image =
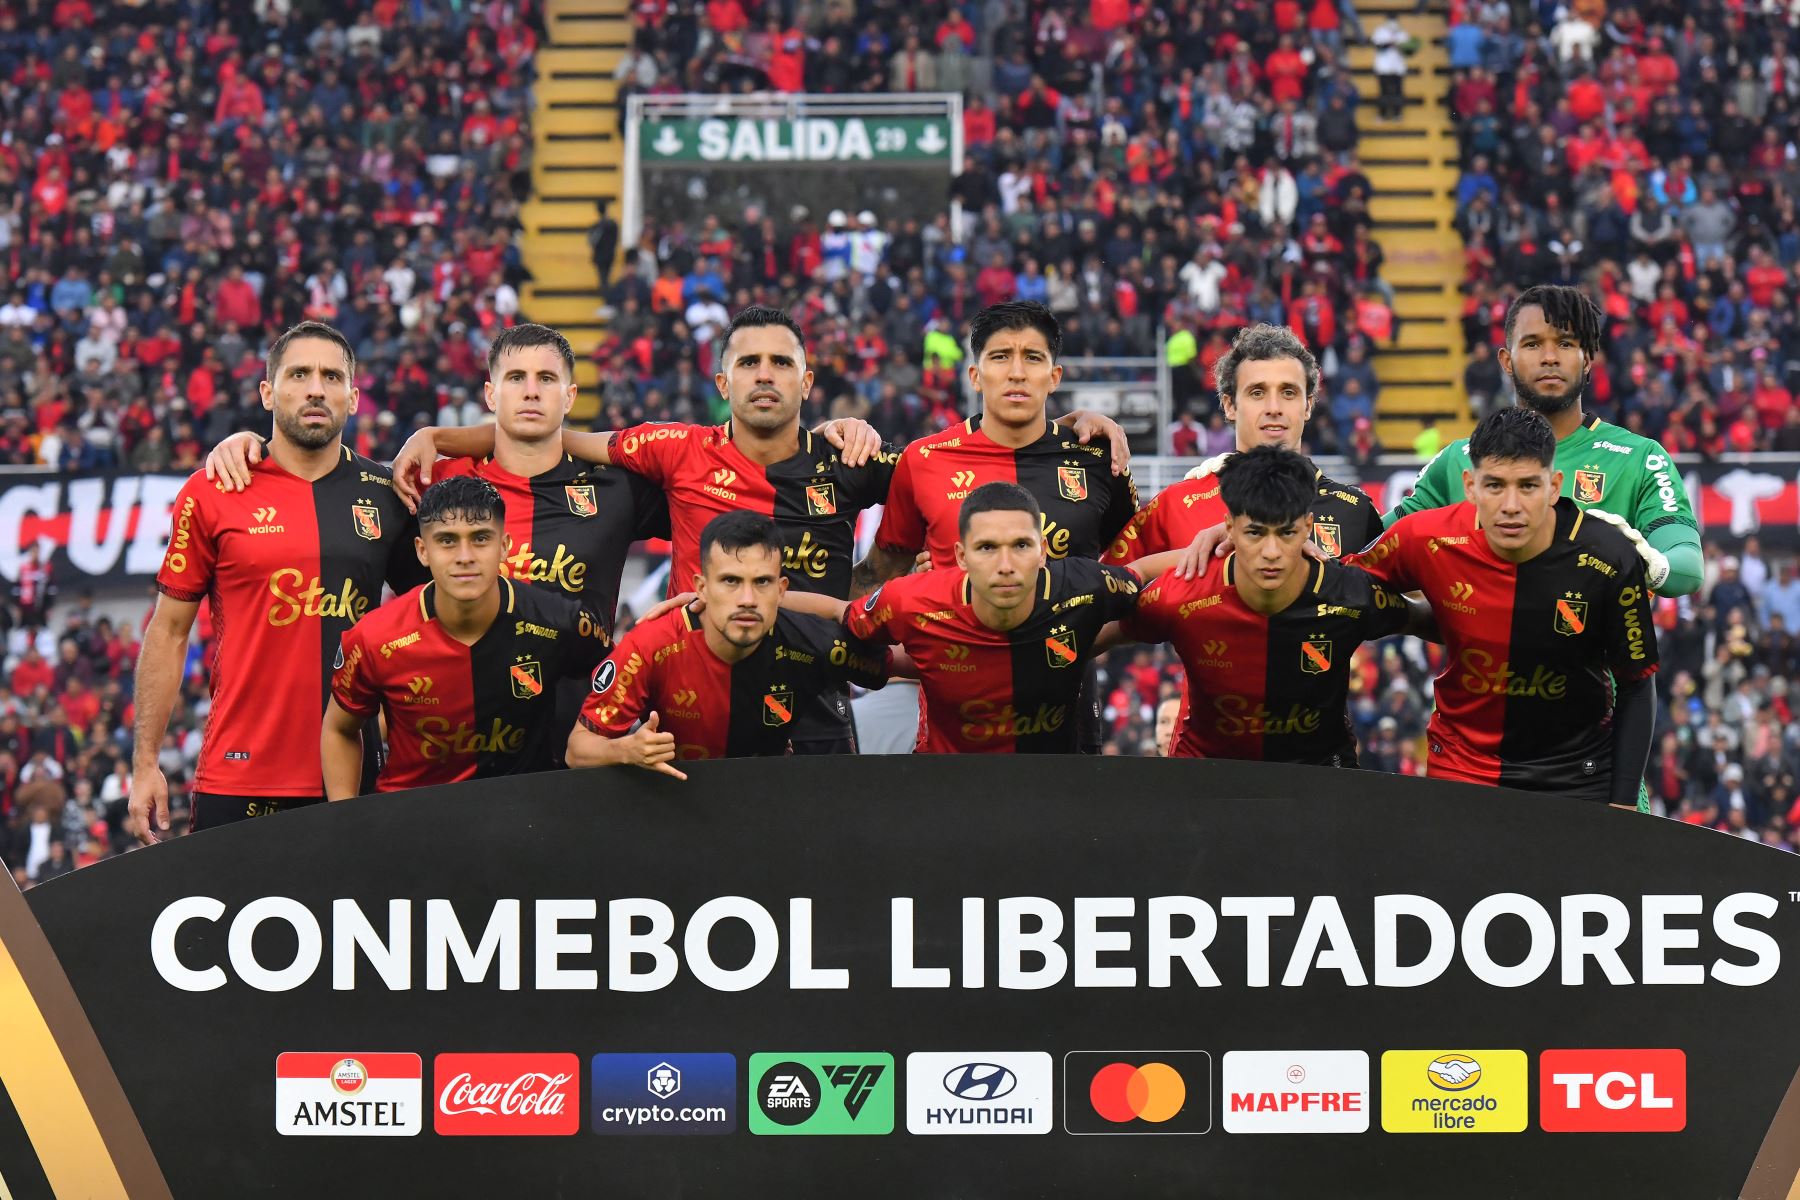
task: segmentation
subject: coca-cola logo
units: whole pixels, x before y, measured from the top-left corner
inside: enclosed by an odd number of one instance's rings
[[[571,1054],[439,1054],[433,1066],[436,1097],[435,1126],[437,1133],[455,1135],[568,1135],[579,1129],[578,1058]]]

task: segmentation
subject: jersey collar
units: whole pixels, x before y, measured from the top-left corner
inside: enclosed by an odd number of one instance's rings
[[[803,426],[800,430],[800,454],[809,455],[814,454],[814,434]],[[717,427],[724,442],[729,443],[734,442],[735,433],[734,420],[729,418],[726,422]]]
[[[1040,568],[1039,579],[1041,599],[1048,601],[1051,597],[1052,583],[1052,576],[1047,564]],[[972,606],[972,582],[965,569],[960,589],[961,603],[966,606]]]
[[[1222,569],[1224,586],[1232,588],[1235,593],[1235,565],[1236,551],[1226,555]],[[1325,577],[1327,563],[1320,561],[1314,563],[1313,577],[1308,591],[1312,594],[1319,594]]]
[[[419,597],[420,616],[424,620],[431,621],[436,620],[435,581],[429,581],[421,587]],[[502,586],[504,601],[504,612],[510,614],[514,613],[516,601],[514,586],[507,576],[501,575],[498,580]]]

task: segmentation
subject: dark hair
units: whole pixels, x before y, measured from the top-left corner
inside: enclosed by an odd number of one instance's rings
[[[1490,459],[1539,462],[1545,468],[1553,467],[1556,450],[1556,437],[1547,419],[1535,410],[1522,406],[1507,406],[1495,410],[1482,419],[1471,434],[1467,447],[1471,464],[1478,467],[1481,462]]]
[[[504,502],[498,490],[488,481],[472,475],[460,475],[438,480],[426,489],[420,499],[417,515],[418,524],[422,527],[430,523],[459,519],[475,524],[497,522],[504,525],[505,515]]]
[[[291,343],[297,340],[317,338],[331,342],[341,349],[345,357],[349,375],[353,377],[355,373],[356,359],[354,350],[345,335],[333,327],[320,321],[306,320],[291,327],[281,334],[270,344],[265,357],[266,378],[272,383],[280,369],[281,364]]]
[[[1556,329],[1572,334],[1585,355],[1591,360],[1600,354],[1603,317],[1597,304],[1577,288],[1569,286],[1537,285],[1526,289],[1509,306],[1504,317],[1504,338],[1509,350],[1512,344],[1517,316],[1523,308],[1535,306],[1542,309],[1546,323]]]
[[[726,350],[736,332],[740,329],[777,326],[787,329],[792,333],[800,347],[802,365],[805,361],[806,350],[804,335],[798,322],[783,309],[763,305],[751,305],[741,310],[732,318],[719,342],[718,362],[720,371],[724,370]]]
[[[1006,301],[985,307],[972,318],[969,328],[969,341],[972,358],[978,359],[990,338],[1000,331],[1036,329],[1043,334],[1053,363],[1060,356],[1062,347],[1061,327],[1055,315],[1044,305],[1035,301]]]
[[[1317,494],[1317,471],[1300,453],[1275,445],[1263,445],[1249,450],[1231,454],[1217,471],[1221,499],[1232,516],[1245,516],[1262,525],[1282,527],[1296,522],[1310,511]]]
[[[1287,327],[1259,323],[1244,328],[1235,336],[1231,349],[1216,362],[1214,371],[1219,397],[1236,402],[1237,371],[1243,363],[1251,361],[1269,361],[1290,358],[1300,363],[1303,369],[1305,395],[1309,400],[1316,394],[1320,378],[1320,370],[1315,358],[1296,334]]]
[[[716,546],[726,552],[734,554],[743,550],[758,547],[767,548],[780,558],[784,550],[778,527],[769,515],[739,510],[721,514],[711,519],[702,529],[699,546],[700,564],[703,572],[709,559],[711,549]]]
[[[486,360],[489,376],[493,375],[502,356],[511,351],[546,346],[554,348],[560,356],[565,373],[572,381],[575,371],[575,361],[572,348],[566,337],[558,331],[540,324],[524,323],[502,330],[490,343]]]
[[[1042,510],[1034,496],[1027,490],[1016,483],[1004,482],[992,482],[975,488],[962,503],[959,515],[959,537],[966,537],[973,517],[981,513],[999,511],[1018,511],[1028,513],[1041,529]]]

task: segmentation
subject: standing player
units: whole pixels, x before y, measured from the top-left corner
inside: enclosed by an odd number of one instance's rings
[[[1477,426],[1469,441],[1470,468],[1463,473],[1466,502],[1402,516],[1374,545],[1352,559],[1390,588],[1424,591],[1448,648],[1447,665],[1437,678],[1426,773],[1432,777],[1522,788],[1635,807],[1654,727],[1657,656],[1644,563],[1625,534],[1605,522],[1586,520],[1579,504],[1559,495],[1565,481],[1554,467],[1557,442],[1548,420],[1529,407],[1510,407],[1494,411]]]
[[[1678,470],[1662,444],[1586,414],[1581,403],[1593,362],[1599,353],[1603,316],[1595,304],[1576,288],[1544,285],[1525,289],[1507,310],[1499,364],[1513,381],[1518,404],[1546,417],[1556,437],[1554,465],[1566,497],[1622,530],[1645,561],[1649,588],[1670,596],[1697,592],[1704,578],[1699,527]],[[1388,525],[1405,515],[1457,503],[1464,494],[1463,480],[1471,468],[1470,441],[1464,438],[1448,445],[1425,466],[1412,492],[1385,517]]]
[[[925,698],[917,751],[924,753],[1073,753],[1077,750],[1079,694],[1102,627],[1131,613],[1140,585],[1136,572],[1080,557],[1049,559],[1042,530],[1044,515],[1031,494],[1015,482],[984,483],[962,502],[954,565],[894,579],[861,601],[849,604],[813,596],[789,597],[790,607],[838,617],[853,637],[901,645],[915,664]]]
[[[1333,561],[1315,561],[1303,552],[1313,530],[1317,469],[1292,450],[1268,445],[1230,455],[1215,476],[1229,516],[1228,532],[1235,554],[1210,561],[1203,575],[1190,581],[1167,572],[1149,584],[1120,630],[1127,640],[1172,643],[1185,667],[1188,702],[1171,755],[1357,767],[1357,748],[1347,708],[1351,656],[1360,643],[1403,631],[1410,613],[1403,597],[1375,583],[1365,571]]]
[[[774,521],[763,513],[735,512],[712,518],[699,535],[702,570],[691,580],[704,606],[698,614],[686,605],[635,626],[594,674],[592,691],[566,747],[570,766],[632,764],[686,779],[671,763],[690,759],[781,755],[789,752],[799,705],[806,696],[850,681],[869,688],[882,687],[890,668],[891,654],[850,637],[828,620],[779,610],[790,583],[782,571],[783,543]]]
[[[320,766],[311,752],[293,753],[295,745],[312,746],[329,693],[329,679],[340,636],[378,601],[385,581],[401,592],[424,575],[412,544],[412,518],[393,490],[388,470],[342,446],[342,428],[358,401],[353,350],[331,326],[308,320],[280,335],[269,348],[261,402],[275,417],[268,458],[254,465],[255,493],[227,492],[196,471],[176,497],[171,540],[157,578],[159,601],[145,632],[135,683],[134,771],[129,811],[137,836],[147,844],[168,828],[168,784],[156,760],[180,684],[189,633],[202,598],[210,598],[218,640],[211,670],[212,708],[194,782],[192,828],[199,829],[319,801],[324,793]]]
[[[327,799],[342,800],[361,791],[364,725],[379,712],[385,717],[390,753],[375,786],[386,791],[552,769],[567,735],[552,713],[557,679],[587,678],[608,649],[605,627],[572,598],[545,588],[518,586],[502,574],[508,524],[503,499],[491,482],[457,475],[428,488],[419,505],[416,555],[431,570],[431,581],[381,606],[343,635],[320,741]]]
[[[1289,328],[1260,324],[1242,329],[1215,367],[1220,405],[1235,427],[1238,453],[1268,444],[1297,452],[1314,407],[1320,373],[1313,355]],[[1222,456],[1204,463],[1181,482],[1164,489],[1136,514],[1105,553],[1102,561],[1118,564],[1187,547],[1200,532],[1227,520],[1218,471]],[[1329,479],[1315,468],[1311,527],[1313,540],[1328,559],[1368,546],[1383,530],[1379,510],[1364,492],[1354,486]]]

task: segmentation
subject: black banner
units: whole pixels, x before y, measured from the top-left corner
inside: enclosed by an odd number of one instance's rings
[[[1712,831],[1530,795],[1348,771],[1151,760],[908,757],[692,763],[687,784],[628,769],[566,773],[363,799],[223,828],[92,867],[28,893],[175,1195],[862,1195],[1422,1196],[1451,1179],[1458,1197],[1785,1196],[1795,1181],[1764,1149],[1800,1139],[1770,1127],[1800,1063],[1799,861]],[[1762,1149],[1762,1183],[1742,1190]]]
[[[155,575],[170,536],[170,511],[186,476],[171,474],[92,473],[79,475],[44,472],[0,473],[0,576],[15,582],[26,548],[35,543],[48,549],[55,581],[118,582]]]

